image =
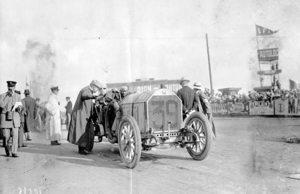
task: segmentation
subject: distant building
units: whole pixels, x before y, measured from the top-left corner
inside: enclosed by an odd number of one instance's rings
[[[112,89],[115,88],[119,89],[123,86],[127,86],[128,87],[130,92],[134,92],[138,93],[146,91],[150,91],[154,89],[160,89],[161,84],[165,85],[167,89],[171,90],[175,92],[180,89],[180,84],[179,86],[180,79],[172,80],[155,80],[152,78],[148,79],[136,79],[136,81],[132,82],[114,83],[108,83],[107,85],[108,89]]]

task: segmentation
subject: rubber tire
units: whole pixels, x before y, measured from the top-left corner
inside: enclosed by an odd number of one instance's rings
[[[87,134],[88,138],[87,136],[88,141],[87,144],[86,149],[91,152],[94,146],[94,140],[95,136],[94,133],[94,128],[93,129],[89,131],[91,132]],[[94,124],[90,124],[90,127],[95,127],[92,125]]]
[[[135,120],[132,116],[128,115],[122,117],[119,127],[120,126],[119,131],[118,129],[119,150],[122,160],[127,168],[133,169],[139,162],[141,155],[141,137],[139,128],[136,121]],[[135,151],[133,160],[130,162],[128,162],[125,160],[124,153],[121,147],[121,132],[123,125],[128,123],[132,127],[134,135],[135,147]]]
[[[212,130],[211,130],[209,122],[206,116],[203,114],[199,112],[194,112],[187,118],[186,123],[186,127],[192,120],[197,119],[201,120],[202,123],[204,127],[203,130],[205,130],[206,136],[206,144],[203,152],[199,154],[195,154],[191,147],[187,147],[187,150],[191,157],[195,160],[202,160],[206,158],[209,152],[211,146],[212,138]]]

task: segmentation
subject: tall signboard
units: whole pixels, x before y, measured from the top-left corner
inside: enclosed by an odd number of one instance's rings
[[[278,30],[276,31],[271,30],[267,28],[257,25],[256,26],[257,46],[257,50],[259,66],[259,71],[257,72],[260,77],[260,87],[263,87],[264,84],[263,84],[265,76],[270,76],[272,77],[271,81],[272,80],[271,84],[266,84],[269,86],[277,86],[279,89],[280,85],[279,80],[279,76],[275,76],[282,72],[279,68],[278,66],[279,54],[278,48],[270,48],[270,44],[265,44],[261,45],[259,44],[259,40],[265,40],[263,41],[270,39],[270,41],[274,42],[274,37],[269,37],[272,35],[278,32]],[[265,64],[269,65],[270,69],[262,69],[262,68],[261,64]]]

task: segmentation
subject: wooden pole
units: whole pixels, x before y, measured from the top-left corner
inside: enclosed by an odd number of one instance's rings
[[[259,50],[259,48],[258,37],[256,33],[257,46],[257,50]],[[262,75],[260,75],[260,81],[259,79],[261,87],[263,86],[261,79],[262,79]],[[261,65],[258,57],[259,69],[260,72],[261,70]],[[257,54],[257,56],[258,56],[258,55]]]
[[[210,83],[211,95],[213,98],[214,93],[213,95],[214,92],[213,91],[212,76],[211,72],[210,57],[209,52],[208,37],[206,33],[206,40],[207,48],[208,62],[209,69]]]

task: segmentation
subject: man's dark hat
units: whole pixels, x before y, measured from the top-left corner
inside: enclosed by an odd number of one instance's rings
[[[7,81],[8,86],[10,87],[14,87],[15,86],[17,82],[15,81]]]
[[[70,100],[70,97],[66,97],[67,100]]]
[[[24,92],[25,95],[29,95],[30,94],[30,90],[29,89],[25,89]]]
[[[50,88],[52,90],[50,91],[59,90],[58,86],[54,86]]]

